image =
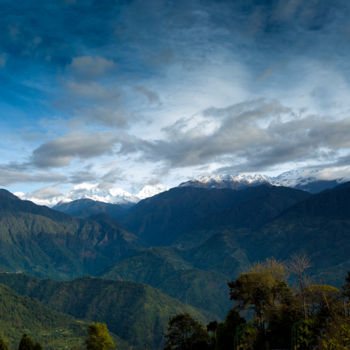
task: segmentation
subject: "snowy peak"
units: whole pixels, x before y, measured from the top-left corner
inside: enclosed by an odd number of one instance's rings
[[[270,179],[266,176],[258,174],[253,175],[247,174],[240,174],[238,175],[224,175],[204,176],[197,179],[191,180],[180,184],[179,187],[190,187],[213,188],[221,188],[242,189],[247,187],[256,186],[263,184],[267,184],[271,183]]]
[[[259,174],[251,175],[252,174],[223,175],[203,176],[180,184],[179,187],[216,188],[229,188],[237,190],[260,185],[265,184],[288,187],[304,190],[313,193],[317,193],[323,191],[323,190],[332,188],[343,182],[348,180],[342,178],[338,179],[328,179],[322,178],[322,174],[318,171],[294,170],[292,171],[285,172],[275,177],[271,177]]]

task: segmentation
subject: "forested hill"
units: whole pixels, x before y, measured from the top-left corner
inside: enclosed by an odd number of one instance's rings
[[[38,301],[25,296],[21,296],[2,284],[0,284],[0,336],[11,349],[17,349],[19,341],[24,333],[26,333],[44,345],[46,349],[54,349],[83,344],[86,332],[87,322],[77,320],[67,314],[60,313],[49,308]]]
[[[55,310],[69,314],[80,319],[91,320],[106,323],[109,329],[122,339],[139,350],[144,349],[145,344],[152,349],[157,349],[162,345],[163,337],[169,318],[179,313],[187,312],[197,319],[206,322],[215,317],[207,312],[196,309],[166,295],[155,289],[143,284],[124,281],[114,281],[98,278],[83,278],[70,281],[59,282],[54,280],[34,278],[24,274],[1,273],[0,278],[0,283],[5,284],[20,294],[35,298],[47,306]]]
[[[144,246],[140,239],[120,226],[109,224],[105,219],[102,223],[95,220],[77,218],[27,201],[23,201],[3,189],[0,196],[0,271],[23,271],[40,276],[60,278],[69,278],[86,274],[96,274],[114,261],[118,260],[129,249]]]

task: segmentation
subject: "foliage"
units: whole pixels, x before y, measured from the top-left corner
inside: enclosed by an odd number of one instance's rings
[[[235,335],[239,326],[245,323],[245,320],[238,314],[237,310],[231,309],[228,313],[224,322],[219,323],[217,327],[216,334],[216,349],[231,349],[234,347]]]
[[[169,322],[167,331],[164,336],[166,340],[165,346],[164,350],[173,350],[178,349],[180,350],[209,349],[210,343],[210,337],[207,331],[203,328],[199,322],[193,319],[189,314],[185,313],[183,314],[179,314],[171,318]]]
[[[89,325],[87,332],[88,333],[88,337],[86,341],[86,346],[87,350],[108,350],[115,349],[115,346],[113,341],[110,335],[109,334],[107,327],[105,323],[94,323],[94,322]]]
[[[270,258],[264,262],[254,265],[248,273],[243,273],[234,281],[229,282],[230,296],[235,302],[235,306],[230,310],[224,322],[211,322],[207,327],[210,337],[203,349],[230,350],[292,349],[311,350],[317,349],[324,350],[348,350],[350,346],[350,311],[349,296],[350,272],[347,277],[343,292],[333,286],[325,285],[302,285],[304,299],[300,298],[301,290],[293,292],[286,280],[286,270],[284,265]],[[193,349],[195,342],[192,337],[195,331],[189,331],[184,320],[184,315],[178,315],[169,322],[167,341],[165,349]],[[194,323],[193,328],[202,329],[200,325]],[[174,339],[173,343],[169,343],[169,338]]]
[[[6,344],[2,338],[0,338],[0,350],[8,350],[8,348]]]
[[[320,342],[320,349],[325,350],[348,350],[350,347],[350,320],[344,321],[346,320],[340,320],[340,322],[332,322],[329,326],[322,338]]]
[[[28,336],[25,334],[24,334],[21,339],[20,343],[19,344],[18,350],[34,350],[34,343],[32,339]]]
[[[261,330],[265,332],[266,323],[268,323],[273,314],[291,301],[292,297],[292,293],[291,289],[287,284],[285,279],[286,273],[285,267],[281,264],[274,260],[269,259],[264,263],[257,264],[247,273],[243,273],[234,281],[228,283],[230,290],[230,298],[236,301],[236,306],[237,310],[241,310],[246,309],[254,311],[254,316],[257,323]]]

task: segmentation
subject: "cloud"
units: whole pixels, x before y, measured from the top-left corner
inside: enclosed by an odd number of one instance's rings
[[[160,99],[159,95],[155,92],[150,90],[143,86],[136,86],[135,89],[136,91],[147,98],[150,103],[154,104],[158,104],[160,103]]]
[[[26,169],[18,169],[14,168],[10,165],[0,165],[0,185],[5,187],[21,183],[52,183],[59,182],[63,183],[68,179],[64,175],[56,173],[45,172],[31,173]]]
[[[224,108],[211,108],[202,112],[203,119],[190,128],[180,121],[164,129],[167,134],[165,138],[152,141],[138,140],[132,147],[126,148],[122,145],[121,152],[133,152],[137,150],[142,152],[141,158],[150,161],[163,161],[167,169],[199,166],[215,162],[219,164],[231,164],[224,170],[247,171],[265,171],[277,166],[292,162],[301,164],[306,161],[311,162],[324,162],[339,157],[338,153],[346,149],[350,149],[350,142],[348,136],[348,131],[350,127],[350,119],[331,120],[313,115],[304,114],[284,106],[277,101],[267,101],[261,99],[238,104]],[[202,126],[214,122],[212,127],[208,129]]]
[[[36,167],[40,168],[63,167],[69,165],[75,158],[82,159],[88,159],[107,154],[111,155],[113,153],[114,147],[118,141],[118,138],[108,131],[103,133],[86,134],[84,133],[71,133],[47,142],[36,148],[33,152],[30,160],[30,164]]]
[[[79,79],[87,80],[94,79],[101,77],[111,70],[116,66],[113,60],[110,60],[100,56],[94,56],[96,57],[88,56],[79,56],[73,58],[71,63],[68,67],[69,70],[72,71],[75,76]]]

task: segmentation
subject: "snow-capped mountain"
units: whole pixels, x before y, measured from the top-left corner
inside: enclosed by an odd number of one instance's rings
[[[165,186],[161,184],[156,184],[158,185],[147,185],[142,188],[136,195],[136,196],[139,200],[154,196],[155,195],[161,192],[167,191],[170,188],[167,186]]]
[[[93,184],[83,183],[73,187],[68,193],[59,193],[54,189],[47,188],[42,190],[29,193],[16,192],[16,194],[19,198],[32,201],[37,204],[52,207],[58,205],[60,205],[82,199],[90,199],[94,201],[121,205],[127,207],[135,204],[145,198],[150,197],[169,189],[169,187],[160,184],[144,186],[139,192],[133,193],[124,190],[118,187],[106,188],[99,186],[99,184]]]
[[[258,174],[253,175],[247,174],[240,174],[238,175],[223,175],[203,176],[180,184],[179,187],[190,187],[213,188],[223,188],[240,189],[245,188],[251,186],[255,186],[263,184],[270,183],[270,179],[266,176]]]
[[[345,178],[335,179],[325,179],[321,177],[319,171],[301,170],[294,170],[286,172],[274,177],[271,177],[259,174],[253,174],[223,175],[203,176],[180,184],[179,187],[189,187],[212,188],[229,188],[239,190],[248,187],[257,186],[263,184],[269,184],[279,186],[291,187],[308,191],[312,193],[317,193],[329,188],[333,188],[340,183],[347,181]]]

